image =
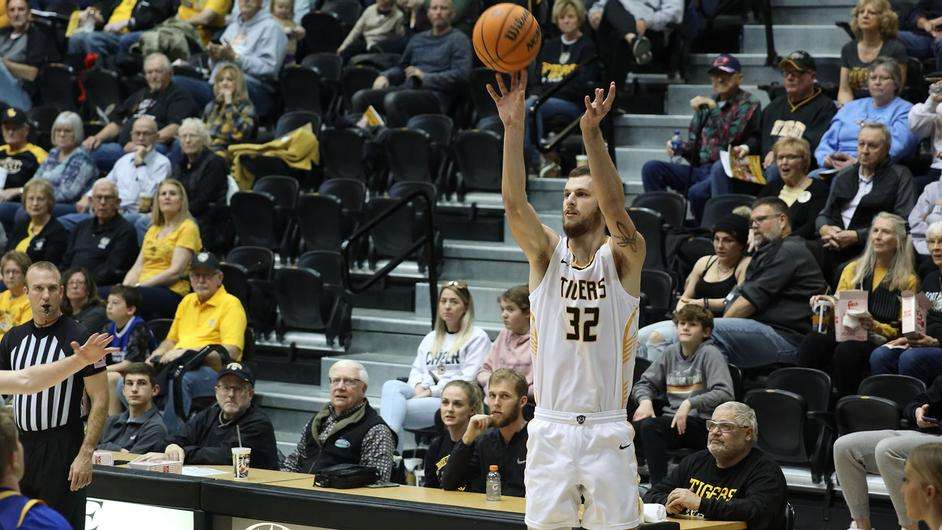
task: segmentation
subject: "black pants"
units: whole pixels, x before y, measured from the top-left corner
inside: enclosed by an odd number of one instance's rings
[[[868,341],[854,341],[836,342],[833,333],[827,334],[812,332],[805,336],[799,346],[799,362],[801,366],[819,369],[827,372],[831,375],[834,386],[838,393],[839,397],[856,394],[860,384],[870,373],[869,359],[871,352],[878,347]]]
[[[686,448],[698,450],[706,448],[707,437],[706,420],[696,416],[688,415],[684,434],[680,435],[675,428],[670,427],[674,416],[661,415],[653,418],[649,418],[633,424],[638,434],[635,438],[636,454],[639,458],[644,457],[647,463],[652,485],[659,483],[666,477],[669,459],[668,452],[675,449]]]
[[[74,426],[67,426],[35,432],[20,432],[20,439],[24,449],[25,473],[20,485],[22,494],[29,497],[41,499],[67,519],[75,530],[84,530],[85,525],[86,494],[84,489],[76,492],[70,492],[69,469],[81,446],[84,437],[81,422],[75,422]]]

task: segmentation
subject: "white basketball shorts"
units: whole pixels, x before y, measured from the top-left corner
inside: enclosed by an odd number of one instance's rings
[[[568,413],[547,410],[537,407],[534,418],[528,425],[527,461],[525,477],[526,495],[526,523],[529,527],[541,530],[577,527],[581,526],[589,530],[614,529],[630,529],[640,526],[641,516],[636,457],[633,443],[634,431],[627,419],[625,410],[586,414]],[[585,502],[583,517],[579,522],[579,510],[582,497]]]

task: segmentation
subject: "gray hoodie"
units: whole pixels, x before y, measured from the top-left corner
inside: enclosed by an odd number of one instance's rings
[[[706,419],[710,418],[714,409],[721,404],[734,399],[733,385],[726,358],[710,339],[706,339],[688,360],[683,357],[681,343],[676,343],[671,345],[664,351],[663,355],[646,370],[634,387],[634,395],[638,400],[664,398],[665,394],[669,404],[661,411],[667,415],[673,415],[685,399],[689,399],[691,403],[691,414]]]

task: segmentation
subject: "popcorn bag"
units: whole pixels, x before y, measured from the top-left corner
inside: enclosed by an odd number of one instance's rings
[[[155,461],[145,461],[141,462],[133,461],[128,464],[129,468],[164,473],[174,473],[178,474],[182,473],[182,462],[173,460],[159,460]]]
[[[929,301],[924,293],[914,293],[911,291],[904,291],[902,294],[902,305],[901,330],[904,336],[908,338],[915,338],[926,333],[926,317],[929,305]]]

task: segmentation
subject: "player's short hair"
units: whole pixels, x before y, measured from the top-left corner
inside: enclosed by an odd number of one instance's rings
[[[5,408],[0,408],[0,459],[5,461],[9,459],[12,454],[17,450],[18,434],[18,430],[13,417],[12,410]]]
[[[703,307],[692,304],[686,304],[681,309],[674,312],[673,321],[676,324],[680,322],[695,322],[700,324],[703,328],[712,330],[714,326],[712,313]]]
[[[26,253],[12,250],[5,253],[0,260],[0,271],[5,266],[8,261],[14,262],[20,269],[24,275],[29,268],[32,262],[28,255]]]
[[[147,377],[152,387],[155,386],[157,382],[154,368],[150,365],[144,362],[135,362],[130,364],[128,368],[125,371],[125,377],[128,375],[143,375]]]
[[[518,398],[528,395],[528,384],[525,377],[517,371],[506,368],[499,368],[492,373],[488,381],[488,388],[492,387],[497,383],[509,382],[513,387],[517,397]]]
[[[455,379],[446,384],[443,388],[443,392],[452,386],[460,388],[465,393],[469,406],[475,414],[483,413],[483,397],[481,388],[476,383],[472,383],[461,379]]]
[[[39,261],[29,266],[26,272],[27,276],[29,272],[34,271],[32,270],[51,272],[49,273],[54,273],[57,278],[61,281],[61,274],[55,264],[48,261]],[[27,284],[28,287],[28,281]]]
[[[499,301],[506,301],[514,304],[520,309],[524,311],[529,311],[530,306],[529,297],[529,287],[526,285],[519,285],[510,288],[503,292],[499,298]]]
[[[119,284],[111,287],[108,296],[112,296],[113,295],[124,300],[125,304],[129,307],[139,308],[142,302],[142,298],[139,290],[136,287]]]
[[[568,176],[570,178],[588,176],[592,175],[588,165],[581,165],[583,166],[578,166],[571,171]]]
[[[789,207],[783,200],[776,196],[769,196],[760,198],[753,202],[751,206],[752,210],[764,205],[771,207],[777,214],[783,214],[787,216],[789,211]]]

